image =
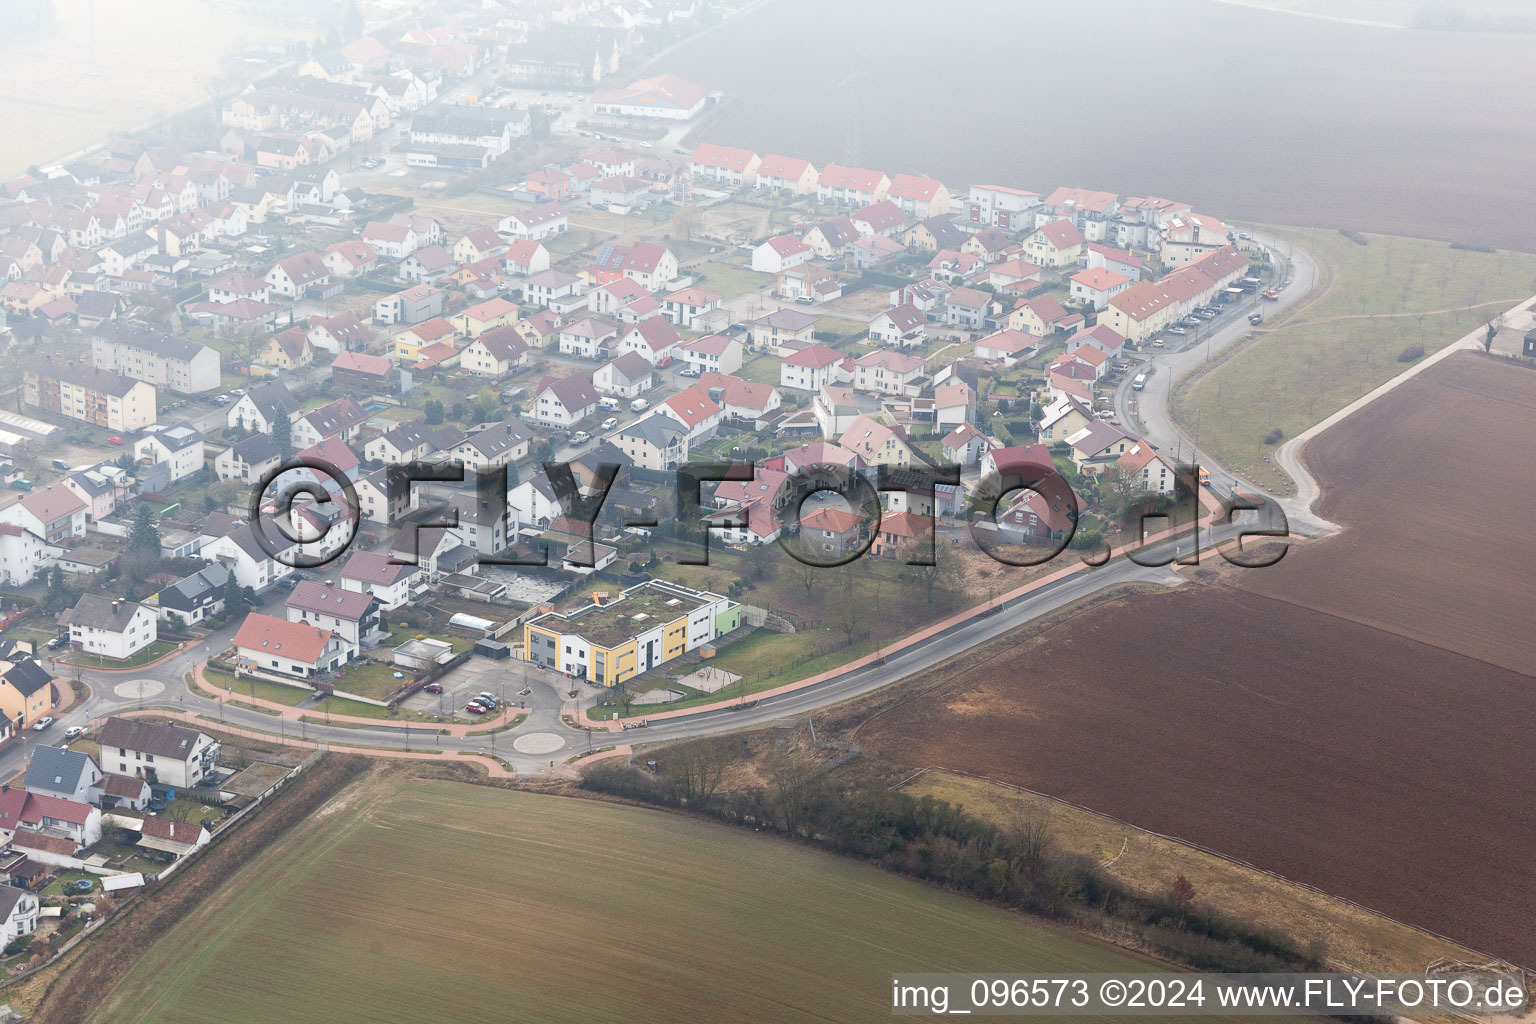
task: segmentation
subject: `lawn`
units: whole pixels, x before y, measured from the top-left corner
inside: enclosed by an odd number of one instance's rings
[[[781,381],[780,359],[776,356],[765,354],[757,354],[745,360],[737,375],[747,380],[777,387]]]
[[[1466,961],[1477,958],[1471,951],[1370,911],[1268,873],[1047,796],[942,771],[928,771],[903,789],[914,796],[930,796],[960,805],[976,815],[1002,824],[1022,819],[1046,823],[1058,848],[1107,864],[1106,871],[1111,876],[1143,891],[1160,891],[1181,874],[1196,888],[1196,899],[1251,922],[1293,936],[1328,935],[1329,957],[1334,965],[1369,973],[1411,973],[1442,957]]]
[[[1310,252],[1318,264],[1323,287],[1315,299],[1278,318],[1273,331],[1263,333],[1206,373],[1178,386],[1173,412],[1181,424],[1217,462],[1268,489],[1288,494],[1293,483],[1270,462],[1277,446],[1264,443],[1266,435],[1277,428],[1285,438],[1293,437],[1413,365],[1398,358],[1414,346],[1431,355],[1536,291],[1536,256],[1517,253],[1483,253],[1452,249],[1444,243],[1373,234],[1364,247],[1335,232],[1268,229]]]
[[[101,999],[92,1021],[222,1022],[368,1020],[481,1022],[504,1019],[510,1006],[522,1020],[731,1021],[871,1020],[888,1018],[890,975],[897,971],[1147,971],[1158,964],[1062,928],[969,900],[854,862],[742,831],[645,809],[444,782],[397,779],[363,781],[264,851],[145,949],[141,959]]]
[[[697,286],[720,295],[729,300],[773,284],[776,279],[774,275],[751,270],[746,267],[721,262],[711,261],[700,264],[695,271]]]
[[[142,666],[176,650],[176,644],[168,641],[155,641],[147,647],[124,659],[104,658],[78,650],[73,650],[59,660],[65,663],[87,667],[100,667],[123,668]]]

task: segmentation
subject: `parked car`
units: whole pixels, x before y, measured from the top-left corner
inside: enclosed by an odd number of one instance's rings
[[[615,428],[617,424],[617,419],[613,417],[609,417],[602,422],[601,429],[605,430],[611,430]]]
[[[443,688],[440,683],[433,682],[426,684],[423,688],[424,692],[435,694],[439,694],[443,693]]]
[[[1248,317],[1249,324],[1257,326],[1263,322],[1263,316],[1261,313],[1255,312]]]
[[[64,737],[66,741],[71,741],[85,736],[86,731],[83,727],[75,726],[65,730]]]
[[[1218,314],[1213,311],[1203,311],[1196,314],[1198,317],[1204,320],[1212,320],[1216,318]]]
[[[1166,344],[1164,340],[1160,338],[1154,340],[1151,344],[1152,347],[1158,349],[1164,348]]]
[[[679,371],[679,376],[689,378],[696,378],[701,376],[701,371],[696,367],[690,366]]]
[[[221,406],[227,405],[232,401],[229,395],[222,394],[217,396],[213,400],[214,404]]]
[[[802,295],[797,297],[794,301],[798,304],[809,305],[813,305],[815,300],[811,297]]]
[[[1177,336],[1185,336],[1188,332],[1184,328],[1178,327],[1172,327],[1167,333]]]
[[[56,650],[68,644],[70,639],[69,634],[65,633],[59,635],[47,642],[47,648],[51,650]]]
[[[500,703],[499,699],[493,694],[486,691],[482,691],[478,695],[482,702],[494,707]]]
[[[576,444],[581,444],[590,440],[590,435],[584,430],[574,432],[570,439],[571,443]]]
[[[124,443],[121,436],[112,436],[107,439],[107,442],[111,445],[120,446]]]
[[[52,726],[55,720],[50,716],[44,716],[36,721],[32,727],[34,731],[44,731]]]
[[[465,705],[464,711],[472,715],[478,715],[486,713],[487,708],[475,702],[470,702]]]
[[[630,407],[633,412],[639,412],[643,411],[649,407],[649,401],[642,398],[637,398],[630,403]]]

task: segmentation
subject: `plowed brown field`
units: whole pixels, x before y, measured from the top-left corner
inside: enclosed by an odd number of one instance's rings
[[[1295,548],[1278,566],[1098,604],[1034,633],[1022,631],[952,668],[944,685],[876,717],[857,732],[865,751],[901,767],[944,765],[1036,789],[1226,853],[1526,965],[1536,964],[1536,715],[1536,539],[1528,520],[1536,498],[1529,443],[1536,412],[1536,373],[1468,354],[1448,359],[1322,436],[1308,456],[1330,496],[1321,511],[1347,528],[1331,539]]]

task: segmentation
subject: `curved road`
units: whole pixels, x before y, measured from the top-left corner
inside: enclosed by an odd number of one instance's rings
[[[407,730],[397,723],[358,727],[295,722],[217,700],[184,681],[193,666],[228,648],[235,628],[226,627],[160,664],[137,671],[113,672],[84,669],[80,678],[91,687],[91,698],[60,716],[54,729],[90,724],[111,714],[147,706],[196,712],[228,724],[290,740],[387,749],[431,749],[492,754],[508,762],[520,776],[550,774],[564,761],[594,747],[666,741],[758,726],[841,702],[928,670],[958,654],[1103,589],[1129,583],[1177,585],[1182,578],[1169,567],[1150,568],[1122,559],[1103,567],[1062,579],[873,664],[785,694],[763,698],[740,711],[716,710],[670,718],[639,730],[593,733],[566,725],[561,714],[574,703],[563,696],[570,680],[518,663],[506,669],[532,691],[526,700],[527,720],[496,735],[440,736],[432,725]],[[1166,406],[1171,383],[1246,334],[1246,308],[1238,308],[1195,333],[1177,349],[1155,353],[1143,361],[1150,377],[1139,403],[1147,437],[1160,448],[1193,458],[1195,447],[1173,423]],[[1310,260],[1276,240],[1262,240],[1276,256],[1277,280],[1288,274],[1290,282],[1279,302],[1262,302],[1267,311],[1292,305],[1311,288],[1316,271]],[[33,742],[52,741],[55,732],[25,733],[21,744],[0,755],[0,771],[12,772],[23,764]],[[1255,493],[1263,492],[1200,456],[1218,490],[1229,491],[1238,484]],[[1294,524],[1315,532],[1332,528],[1293,500],[1286,509]],[[1246,527],[1229,523],[1202,530],[1207,549],[1239,535]],[[1170,560],[1191,542],[1187,539],[1154,545],[1145,561]],[[1138,422],[1128,412],[1130,373],[1115,398],[1124,423]],[[130,684],[136,679],[154,680],[164,689],[142,700]]]

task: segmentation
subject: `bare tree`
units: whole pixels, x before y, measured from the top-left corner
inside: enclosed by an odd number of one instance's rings
[[[855,637],[858,633],[863,620],[863,610],[859,601],[853,600],[845,600],[839,602],[833,614],[833,623],[836,629],[845,636],[847,645],[851,646]]]
[[[720,784],[728,758],[727,747],[720,739],[689,741],[666,751],[662,758],[663,773],[680,785],[684,801],[692,807],[707,804]]]

